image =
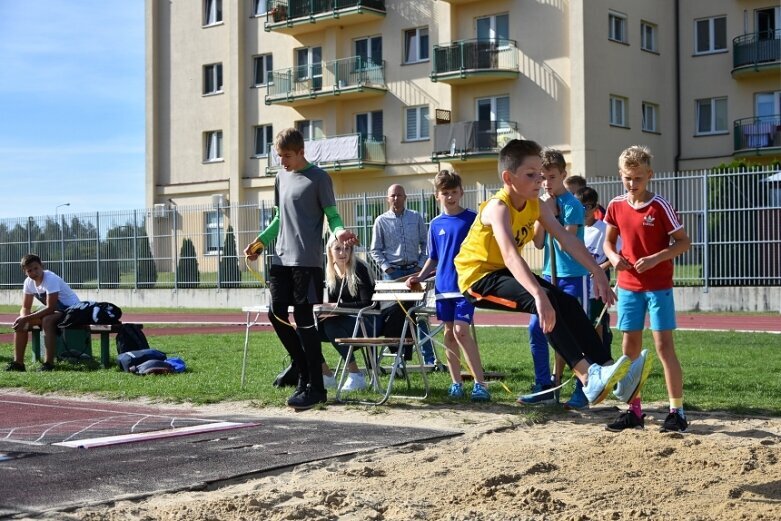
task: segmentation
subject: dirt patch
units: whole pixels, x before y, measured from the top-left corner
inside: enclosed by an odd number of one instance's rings
[[[106,507],[85,508],[68,514],[51,514],[58,519],[113,520],[222,520],[226,519],[315,520],[551,520],[777,520],[781,505],[781,418],[749,418],[716,413],[690,413],[691,432],[683,435],[657,432],[665,413],[662,403],[647,410],[646,430],[617,433],[606,432],[603,425],[617,414],[613,407],[601,407],[584,412],[553,413],[493,405],[482,407],[389,406],[375,409],[338,406],[297,414],[296,418],[389,424],[462,430],[465,435],[436,443],[387,448],[352,458],[303,465],[288,471],[207,492],[189,492],[160,496],[137,502],[121,501]],[[203,413],[293,416],[293,412],[275,409],[257,409],[246,403],[199,408]]]

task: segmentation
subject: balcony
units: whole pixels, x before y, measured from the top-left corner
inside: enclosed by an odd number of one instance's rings
[[[336,172],[344,170],[381,169],[386,165],[386,141],[385,136],[363,136],[357,133],[343,135],[309,141],[305,141],[305,155],[308,161],[321,167],[330,172]],[[273,149],[269,156],[269,165],[266,173],[271,176],[281,168],[279,157]]]
[[[516,122],[508,121],[463,121],[449,124],[439,124],[434,126],[434,148],[431,159],[438,160],[465,160],[477,158],[486,158],[495,159],[499,151],[511,140],[520,138]]]
[[[384,62],[378,63],[357,56],[313,65],[308,65],[272,71],[265,98],[266,105],[277,104],[293,104],[300,106],[324,102],[336,96],[344,100],[384,95],[387,90],[384,75]]]
[[[441,81],[449,84],[474,82],[498,79],[513,79],[519,77],[519,56],[515,40],[482,40],[472,39],[434,46],[433,55],[433,69],[430,77],[433,82]]]
[[[321,30],[333,26],[341,26],[362,24],[386,16],[385,0],[268,0],[268,8],[264,30],[296,35]]]
[[[773,31],[765,31],[736,37],[733,41],[733,65],[732,74],[733,78],[744,77],[764,72],[778,73],[781,68],[781,28]]]
[[[734,149],[733,155],[737,156],[758,155],[777,155],[781,150],[781,115],[772,115],[774,116],[755,117],[736,120],[733,127]]]

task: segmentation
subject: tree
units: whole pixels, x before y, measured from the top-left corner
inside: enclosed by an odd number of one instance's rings
[[[240,287],[241,273],[239,268],[235,238],[233,228],[229,225],[227,231],[223,248],[223,255],[220,260],[219,269],[219,279],[221,287],[230,288]]]
[[[199,286],[200,278],[198,262],[194,245],[191,239],[185,238],[183,241],[178,260],[176,274],[177,287],[182,288],[195,288]]]
[[[138,228],[137,235],[137,253],[136,276],[137,288],[154,288],[157,278],[157,271],[151,250],[148,237],[144,226]]]

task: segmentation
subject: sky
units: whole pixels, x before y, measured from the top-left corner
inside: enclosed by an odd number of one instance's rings
[[[0,218],[89,213],[99,211],[144,208],[145,165],[144,160],[145,131],[144,0],[0,0],[0,195]]]

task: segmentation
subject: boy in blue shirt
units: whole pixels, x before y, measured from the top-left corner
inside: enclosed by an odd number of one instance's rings
[[[429,256],[420,272],[407,280],[407,286],[411,287],[423,280],[436,271],[435,285],[437,318],[444,323],[444,339],[448,367],[452,381],[449,391],[449,397],[460,398],[464,396],[463,383],[461,375],[460,350],[463,350],[467,364],[474,378],[474,383],[471,395],[471,401],[490,401],[490,396],[484,378],[481,360],[478,348],[470,333],[470,328],[474,315],[474,307],[459,291],[454,259],[476,216],[476,212],[459,205],[464,194],[460,177],[457,173],[442,169],[435,178],[434,182],[442,213],[432,220],[429,227],[428,248]]]

